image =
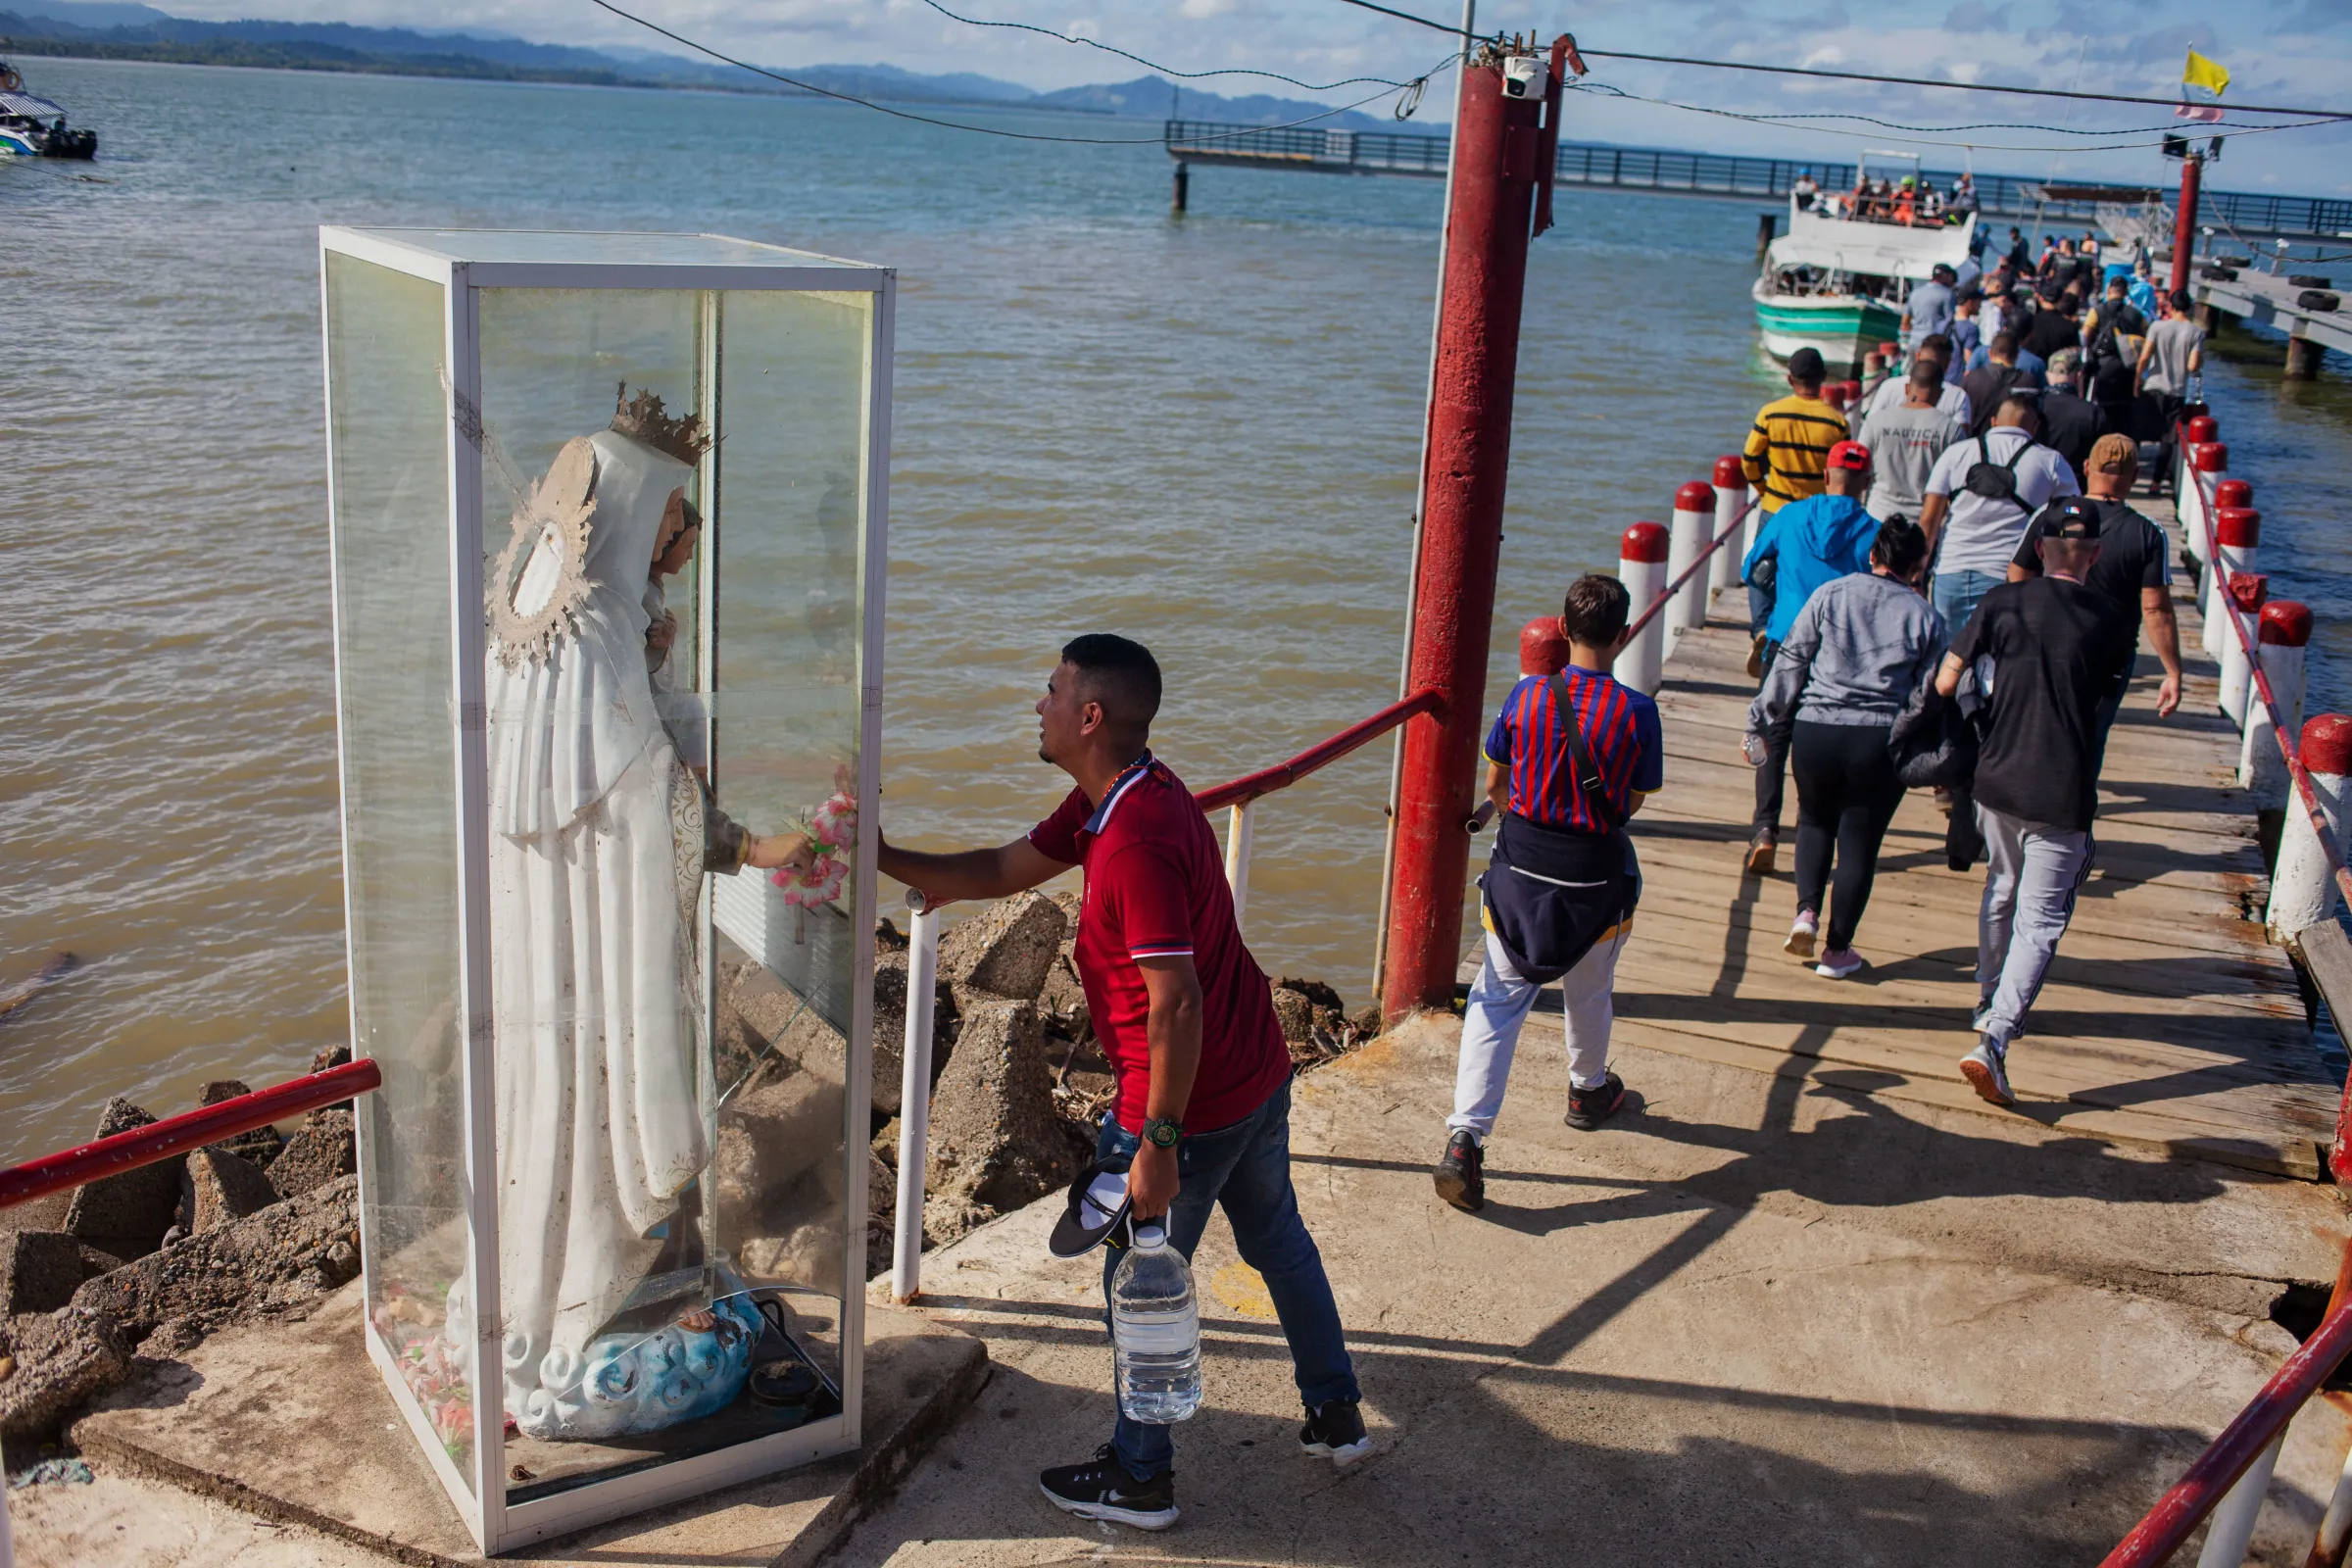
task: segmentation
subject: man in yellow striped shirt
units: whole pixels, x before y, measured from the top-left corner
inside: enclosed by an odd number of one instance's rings
[[[1759,411],[1742,453],[1745,477],[1760,492],[1762,512],[1768,516],[1788,503],[1823,494],[1827,454],[1832,446],[1850,437],[1845,416],[1820,397],[1826,369],[1819,351],[1802,346],[1789,357],[1787,377],[1792,394],[1767,404]]]

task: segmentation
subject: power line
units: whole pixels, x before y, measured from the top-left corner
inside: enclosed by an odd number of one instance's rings
[[[705,56],[806,92],[860,106],[891,117],[944,128],[1025,141],[1102,145],[1163,145],[1165,136],[1138,138],[1088,137],[1027,132],[948,121],[900,109],[883,103],[818,85],[733,57],[625,10],[608,0],[590,0],[594,5]],[[1203,136],[1203,140],[1228,139],[1266,130],[1294,128],[1348,112],[1400,90],[1392,86],[1349,104],[1337,106],[1299,120],[1270,126],[1255,126]],[[1431,76],[1458,62],[1450,54],[1422,75],[1402,87],[1418,102],[1418,91]]]
[[[1698,67],[1881,84],[1896,84],[1962,91],[1983,92],[2178,108],[2180,100],[2149,97],[1970,82],[1756,64],[1752,63],[1598,50],[1578,46],[1584,57]],[[2238,104],[2228,106],[2239,112],[2293,116],[2333,121],[2352,119],[2352,112]],[[1366,0],[1343,0],[1349,4],[1363,4]]]
[[[1744,62],[1603,50],[1576,45],[1582,57],[1717,69],[1890,85],[1906,85],[1961,91],[1999,93],[2087,101],[2124,103],[2169,108],[2179,107],[2179,100],[2162,98],[2030,87],[1768,65]],[[1362,0],[1340,0],[1346,4],[1458,36],[1456,25]],[[2293,116],[2331,121],[2352,120],[2352,112],[2239,104],[2229,106],[2240,112]]]
[[[956,22],[971,26],[1027,31],[1067,43],[1088,47],[1124,58],[1168,76],[1187,79],[1231,75],[1254,76],[1278,81],[1308,91],[1331,91],[1352,85],[1372,83],[1402,89],[1412,83],[1369,76],[1350,77],[1324,84],[1311,83],[1279,73],[1238,68],[1194,72],[1179,71],[1125,50],[1092,39],[1023,23],[972,18],[956,14],[935,0],[922,0],[934,10]]]

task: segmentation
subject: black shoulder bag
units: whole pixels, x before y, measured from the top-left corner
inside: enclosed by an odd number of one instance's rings
[[[1609,796],[1593,756],[1583,733],[1575,705],[1563,673],[1555,671],[1548,679],[1549,690],[1563,716],[1580,793],[1604,833],[1613,833],[1623,825],[1624,819]]]

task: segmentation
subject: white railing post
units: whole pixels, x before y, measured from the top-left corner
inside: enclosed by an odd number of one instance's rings
[[[1629,616],[1640,619],[1668,582],[1667,565],[1670,540],[1666,527],[1651,521],[1641,521],[1626,530],[1621,541],[1620,579],[1630,595]],[[1612,673],[1617,680],[1646,695],[1653,695],[1661,681],[1667,615],[1664,612],[1652,616],[1615,660]]]
[[[2335,866],[2296,790],[2289,789],[2280,845],[2266,910],[2266,923],[2274,941],[2284,941],[2333,915],[2337,893]],[[2352,717],[2323,713],[2305,721],[2297,740],[2297,754],[2330,831],[2340,844],[2346,824],[2347,775],[2352,773]]]
[[[1232,898],[1236,929],[1240,931],[1246,913],[1249,872],[1252,834],[1251,803],[1244,802],[1230,808],[1225,868]]]
[[[2278,600],[2265,605],[2258,622],[2260,667],[2278,703],[2286,745],[2292,746],[2299,734],[2305,695],[2305,656],[2313,622],[2309,608],[2294,601]],[[2286,803],[2293,790],[2268,704],[2249,700],[2242,737],[2238,781],[2253,795],[2257,808],[2275,808]]]
[[[1726,455],[1716,461],[1713,473],[1714,505],[1713,533],[1720,538],[1740,518],[1745,504],[1746,488],[1740,458]],[[1717,551],[1708,577],[1712,590],[1730,593],[1740,588],[1744,552],[1736,538]],[[1744,606],[1740,612],[1744,618]]]
[[[894,1248],[893,1298],[904,1305],[920,1295],[920,1259],[923,1240],[929,1106],[939,938],[937,906],[927,904],[919,891],[909,890],[906,903],[911,912],[908,955]]]
[[[2256,572],[2260,513],[2251,507],[2214,507],[2209,546],[2219,557],[2207,563],[2201,587],[2201,612],[2206,617],[2203,632],[2203,646],[2209,657],[2221,658],[2229,636],[2223,615],[2230,602],[2230,585],[2231,576]]]
[[[1663,615],[1669,647],[1684,634],[1704,624],[1708,607],[1708,575],[1705,570],[1693,571],[1712,537],[1712,519],[1715,501],[1712,486],[1694,481],[1679,486],[1674,502],[1666,581],[1685,579]]]
[[[2270,1480],[2286,1435],[2283,1428],[2215,1507],[2211,1515],[2206,1541],[2197,1559],[2197,1568],[2238,1568],[2243,1563]]]

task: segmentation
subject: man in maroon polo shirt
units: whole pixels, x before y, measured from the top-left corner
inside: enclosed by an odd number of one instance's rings
[[[1160,702],[1161,674],[1148,650],[1124,637],[1093,633],[1068,643],[1040,702],[1040,758],[1071,774],[1076,786],[1055,811],[1024,837],[994,849],[932,855],[880,846],[879,868],[936,900],[992,899],[1039,885],[1077,863],[1086,869],[1075,956],[1095,1029],[1117,1077],[1117,1102],[1100,1131],[1099,1154],[1126,1160],[1135,1218],[1166,1218],[1170,1242],[1190,1258],[1215,1206],[1223,1206],[1242,1257],[1262,1275],[1289,1342],[1307,1419],[1299,1435],[1304,1451],[1346,1465],[1369,1450],[1352,1369],[1322,1259],[1298,1211],[1289,1166],[1290,1061],[1264,976],[1241,939],[1215,838],[1190,792],[1149,750],[1149,727]],[[1089,1462],[1044,1471],[1040,1483],[1054,1504],[1078,1516],[1162,1530],[1176,1520],[1169,1429],[1119,1414],[1112,1439]],[[1105,1292],[1118,1257],[1105,1260]]]

